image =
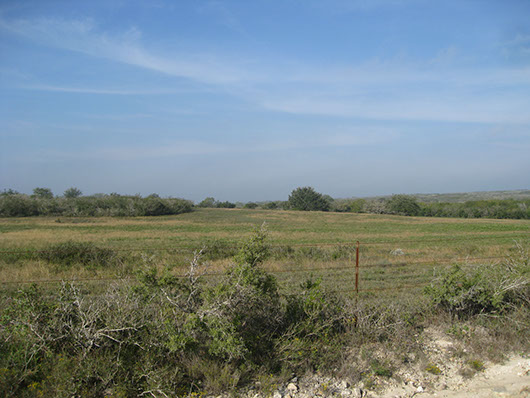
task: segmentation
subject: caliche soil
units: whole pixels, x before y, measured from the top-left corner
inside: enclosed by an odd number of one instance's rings
[[[448,398],[491,398],[495,397],[530,398],[530,356],[514,354],[501,363],[472,361],[461,341],[456,340],[439,330],[432,328],[425,331],[421,338],[425,358],[413,365],[396,370],[391,378],[373,376],[358,383],[349,383],[348,381],[315,375],[308,375],[299,378],[295,377],[283,386],[278,386],[268,394],[264,394],[259,388],[247,390],[242,396],[249,398],[271,397],[276,398],[307,398],[312,397],[333,398],[431,398],[435,397]]]
[[[378,397],[391,398],[398,397],[402,398],[415,396],[425,398],[439,397],[448,398],[463,398],[467,397],[480,398],[506,397],[521,398],[530,398],[530,359],[519,356],[512,356],[509,360],[501,364],[490,364],[485,369],[467,380],[460,377],[453,378],[442,375],[439,376],[440,380],[436,385],[430,388],[421,386],[421,383],[414,383],[404,384],[400,387],[394,388],[380,395],[372,394],[373,397]]]

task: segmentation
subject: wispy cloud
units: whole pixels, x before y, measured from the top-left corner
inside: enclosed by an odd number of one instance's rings
[[[232,11],[228,8],[227,4],[220,1],[215,0],[211,0],[206,2],[199,5],[198,10],[200,13],[213,15],[217,22],[231,30],[241,34],[246,34],[241,24],[237,18]]]
[[[189,78],[200,82],[218,84],[234,82],[244,79],[246,74],[243,69],[235,67],[210,55],[204,54],[189,54],[182,52],[177,52],[169,56],[161,56],[145,49],[141,44],[142,34],[138,28],[132,28],[118,35],[109,35],[99,30],[97,25],[92,19],[76,20],[67,20],[48,18],[31,19],[22,19],[10,21],[0,19],[0,28],[49,46],[87,54],[91,56],[109,59],[131,65],[177,77]]]
[[[163,145],[133,145],[94,147],[87,149],[72,149],[67,151],[56,149],[37,149],[31,156],[32,161],[41,162],[62,160],[66,161],[79,160],[104,161],[137,161],[175,157],[194,156],[259,153],[275,153],[285,151],[304,151],[310,149],[358,147],[374,146],[383,143],[387,144],[399,138],[400,134],[396,130],[380,127],[375,127],[359,129],[350,129],[338,132],[334,131],[317,133],[303,138],[284,138],[280,140],[254,140],[249,142],[237,144],[231,143],[227,144],[198,140],[185,140],[169,142]],[[4,155],[15,159],[20,157],[15,153]]]
[[[429,120],[471,122],[504,122],[529,123],[530,119],[527,109],[529,96],[520,89],[527,86],[530,90],[530,67],[507,68],[457,67],[455,60],[461,55],[455,45],[442,48],[434,58],[417,61],[389,57],[385,60],[367,60],[359,64],[341,65],[329,63],[307,65],[303,60],[291,60],[280,57],[250,61],[253,57],[235,59],[209,52],[191,54],[177,49],[149,50],[141,31],[134,27],[120,33],[108,34],[92,19],[76,20],[63,20],[50,18],[7,20],[0,18],[0,28],[46,45],[103,58],[195,82],[242,99],[263,109],[276,112],[323,115],[385,120]],[[47,84],[24,85],[28,89],[70,93],[112,95],[153,95],[171,93],[168,89],[139,90],[112,88],[100,88]],[[213,1],[209,7],[222,14],[224,8]],[[527,36],[517,36],[517,45],[527,45]]]
[[[399,98],[372,100],[319,97],[312,98],[306,97],[276,98],[264,101],[262,105],[268,109],[295,114],[325,115],[378,120],[407,120],[484,123],[530,123],[530,115],[524,110],[528,103],[528,99],[525,96],[505,99],[484,100],[478,101],[473,97],[462,98],[457,96],[450,97],[446,96],[410,97],[402,94]]]
[[[119,90],[94,88],[78,87],[55,86],[49,85],[28,85],[20,87],[27,90],[71,93],[82,94],[111,95],[129,96],[132,95],[156,95],[173,94],[178,91],[172,90]]]

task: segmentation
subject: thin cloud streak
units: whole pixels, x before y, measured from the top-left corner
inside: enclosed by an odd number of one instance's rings
[[[385,128],[370,128],[357,132],[349,133],[345,132],[307,138],[303,140],[288,139],[274,142],[252,142],[238,145],[218,144],[202,141],[185,141],[169,143],[162,146],[143,146],[139,147],[131,146],[93,148],[89,150],[73,150],[69,151],[49,150],[38,150],[29,157],[35,162],[85,160],[110,161],[130,161],[185,156],[197,156],[223,154],[241,154],[275,152],[312,149],[330,147],[341,147],[372,146],[384,143],[389,143],[399,138],[399,133]],[[20,156],[12,154],[14,160]]]
[[[71,21],[41,18],[42,19],[6,21],[0,18],[0,28],[50,46],[108,59],[203,84],[217,86],[218,90],[246,100],[266,110],[285,113],[322,115],[383,120],[422,120],[491,123],[505,122],[528,123],[530,119],[527,109],[528,97],[501,94],[514,87],[530,86],[530,68],[490,69],[473,70],[434,66],[437,58],[416,65],[392,59],[386,62],[367,62],[361,65],[346,67],[327,65],[318,68],[305,66],[301,63],[278,60],[272,65],[262,62],[260,67],[245,68],[245,61],[224,58],[215,55],[174,53],[170,56],[157,56],[141,46],[142,32],[133,28],[121,34],[110,35],[98,31],[96,24],[91,19]],[[26,86],[29,89],[85,94],[128,95],[153,95],[171,93],[165,90],[128,90],[47,85]],[[496,91],[492,95],[472,94],[476,89]],[[443,95],[444,91],[455,93],[451,96]],[[452,56],[458,52],[450,47]]]
[[[41,19],[8,21],[0,19],[0,28],[15,34],[46,45],[71,51],[83,53],[91,56],[108,59],[163,73],[172,76],[192,79],[200,82],[214,84],[223,84],[241,80],[246,74],[243,69],[231,67],[211,56],[199,54],[194,55],[178,53],[169,58],[155,55],[146,50],[140,45],[141,33],[138,29],[131,29],[120,35],[111,36],[97,31],[97,26],[91,19],[67,21],[47,18],[39,18]]]
[[[517,98],[508,102],[496,101],[484,101],[478,104],[472,99],[448,99],[427,97],[414,99],[400,98],[394,100],[366,101],[351,99],[319,98],[309,98],[278,98],[262,102],[262,106],[271,110],[295,114],[320,115],[376,120],[433,121],[477,123],[519,123],[523,124],[530,123],[530,115],[524,111],[527,105],[525,98]]]
[[[83,94],[110,95],[128,96],[135,95],[158,95],[173,94],[179,92],[175,90],[118,90],[94,88],[76,87],[55,86],[49,85],[36,85],[32,86],[23,86],[20,88],[27,90],[70,93]]]

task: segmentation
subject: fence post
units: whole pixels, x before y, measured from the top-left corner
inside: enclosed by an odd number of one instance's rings
[[[355,279],[355,291],[358,296],[359,288],[359,248],[360,244],[358,240],[357,242],[356,253],[356,260]]]

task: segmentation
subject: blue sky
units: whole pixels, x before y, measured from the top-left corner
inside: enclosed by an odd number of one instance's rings
[[[29,194],[34,187],[49,187],[57,194],[74,185],[86,193],[157,194],[199,200],[211,195],[220,200],[247,201],[286,199],[293,188],[308,185],[335,198],[400,193],[455,192],[530,188],[530,2],[526,0],[470,1],[388,0],[124,1],[5,1],[0,2],[0,189],[12,188]]]

